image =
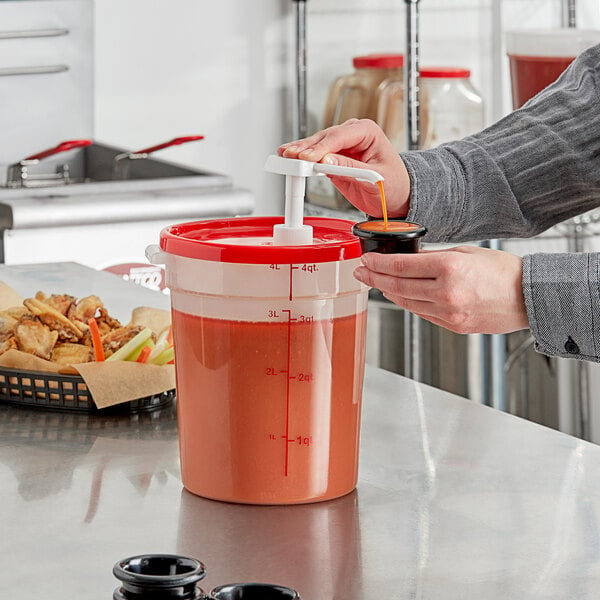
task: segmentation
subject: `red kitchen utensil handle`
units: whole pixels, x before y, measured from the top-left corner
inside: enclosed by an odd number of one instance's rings
[[[52,148],[40,152],[27,157],[22,160],[40,160],[49,156],[53,155],[74,149],[88,146],[92,144],[92,140],[83,139],[79,140],[71,140],[65,141]]]
[[[172,140],[150,147],[131,153],[133,154],[149,154],[155,151],[176,145],[187,143],[193,141],[204,139],[204,135],[197,135],[193,136],[185,136],[173,138]]]

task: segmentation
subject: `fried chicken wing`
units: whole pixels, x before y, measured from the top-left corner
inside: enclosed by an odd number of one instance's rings
[[[90,347],[84,345],[67,342],[65,343],[57,343],[54,348],[52,353],[51,360],[60,364],[69,365],[90,362],[92,358],[92,352]]]
[[[109,332],[122,327],[122,325],[119,320],[109,315],[107,310],[103,307],[99,309],[99,313],[96,319],[100,333],[104,335]]]
[[[46,304],[55,309],[62,314],[66,316],[69,309],[76,301],[76,297],[66,294],[52,294],[48,296],[39,290],[35,295],[36,299]]]
[[[95,295],[91,295],[83,298],[71,305],[67,314],[67,317],[71,320],[87,323],[88,319],[96,316],[99,309],[103,309],[104,305],[99,297]]]
[[[19,319],[11,316],[0,312],[0,338],[10,337],[10,336],[14,335],[14,331]]]
[[[11,349],[17,349],[17,342],[15,336],[6,337],[0,338],[0,355],[7,351]]]
[[[15,337],[18,349],[48,360],[50,360],[54,346],[58,338],[58,332],[49,330],[49,328],[33,315],[23,315],[15,327]]]
[[[2,311],[0,311],[0,315],[4,315],[12,317],[17,320],[24,315],[28,313],[28,311],[25,306],[17,306],[8,308]]]
[[[102,336],[102,341],[106,357],[110,356],[113,353],[120,348],[144,329],[142,326],[133,326],[127,325],[114,330]]]
[[[36,298],[31,298],[24,300],[25,307],[42,322],[52,330],[56,331],[61,340],[77,342],[82,336],[84,331],[83,326],[72,321],[48,304]]]

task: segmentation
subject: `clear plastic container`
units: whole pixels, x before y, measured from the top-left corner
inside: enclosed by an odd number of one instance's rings
[[[531,29],[506,32],[506,45],[510,68],[512,101],[514,110],[519,108],[535,95],[557,79],[575,58],[579,54],[588,48],[600,42],[600,31],[569,28],[561,29]]]
[[[147,251],[153,262],[165,263],[167,285],[171,292],[177,383],[177,395],[182,481],[187,491],[213,499],[252,504],[292,504],[325,500],[345,495],[355,488],[358,471],[359,428],[364,365],[367,289],[352,276],[361,258],[360,242],[352,233],[352,221],[308,217],[304,222],[313,227],[313,243],[305,246],[273,246],[273,225],[284,222],[282,217],[251,217],[190,223],[170,227],[162,231],[160,249]]]

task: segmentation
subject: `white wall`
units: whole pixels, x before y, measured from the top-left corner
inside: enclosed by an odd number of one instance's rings
[[[231,175],[237,184],[255,191],[258,214],[280,213],[283,181],[262,171],[265,157],[292,136],[295,37],[292,0],[219,0],[96,0],[96,24],[95,131],[97,139],[132,149],[183,134],[203,133],[206,140],[164,151],[160,157]],[[472,80],[487,102],[487,122],[509,110],[509,94],[504,61],[502,67],[501,96],[492,115],[493,96],[496,90],[493,67],[493,27],[508,28],[555,26],[560,24],[561,0],[421,0],[422,64],[464,66],[472,69]],[[307,0],[307,46],[309,129],[319,128],[327,90],[334,77],[350,70],[353,55],[374,52],[401,52],[404,44],[404,0]],[[579,0],[580,27],[600,27],[600,4],[595,0]],[[501,5],[502,24],[492,22]]]
[[[204,0],[96,0],[96,115],[95,130],[97,139],[133,148],[187,134],[205,134],[206,140],[160,152],[161,157],[232,175],[238,185],[250,188],[256,192],[261,211],[269,212],[279,209],[278,194],[272,190],[280,184],[276,176],[264,174],[262,170],[266,155],[274,150],[289,131],[286,94],[290,86],[291,69],[287,65],[291,43],[291,25],[287,3],[262,0],[251,2],[224,0],[210,3]]]

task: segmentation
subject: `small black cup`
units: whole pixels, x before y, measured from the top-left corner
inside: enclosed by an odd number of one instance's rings
[[[113,573],[123,584],[113,592],[113,600],[124,600],[150,598],[169,598],[183,600],[197,600],[205,597],[203,590],[196,585],[206,574],[205,566],[200,562],[194,559],[176,555],[164,554],[150,554],[134,556],[124,559],[116,563],[113,568]]]
[[[301,600],[300,595],[293,589],[277,585],[265,583],[234,583],[219,586],[212,589],[209,596],[210,600]]]
[[[359,237],[363,255],[368,252],[389,253],[418,253],[421,238],[427,233],[427,229],[421,225],[398,219],[389,219],[388,224],[388,229],[383,228],[383,220],[368,220],[355,223],[352,228],[353,234]],[[403,229],[397,229],[401,223]]]

